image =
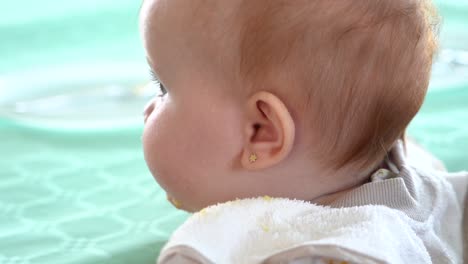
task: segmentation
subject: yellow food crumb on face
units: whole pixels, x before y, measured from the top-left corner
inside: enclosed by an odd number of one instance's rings
[[[168,198],[168,199],[176,208],[180,209],[182,204],[177,200],[171,197]]]
[[[271,197],[267,195],[265,195],[264,197],[263,195],[263,200],[268,201],[272,200],[272,197]]]

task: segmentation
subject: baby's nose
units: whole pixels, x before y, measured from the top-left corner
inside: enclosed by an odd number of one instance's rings
[[[144,123],[146,123],[148,118],[151,114],[155,108],[156,106],[156,98],[152,98],[147,104],[144,109],[143,115],[144,117]]]

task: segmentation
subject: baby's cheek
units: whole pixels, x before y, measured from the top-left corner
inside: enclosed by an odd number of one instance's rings
[[[187,188],[187,196],[192,195],[193,202],[196,202],[203,207],[210,203],[215,203],[222,199],[225,193],[220,193],[220,190],[230,189],[222,185],[229,185],[228,176],[235,165],[233,164],[239,157],[243,138],[234,124],[238,123],[234,118],[230,118],[226,115],[218,116],[215,114],[208,115],[201,112],[198,116],[193,118],[190,123],[188,134],[191,139],[184,150],[185,157],[186,171],[185,176],[182,177]]]
[[[143,144],[144,154],[147,165],[154,177],[165,190],[170,183],[168,180],[170,180],[169,175],[171,175],[171,167],[172,157],[171,151],[173,148],[170,143],[174,141],[171,137],[171,124],[167,122],[171,120],[169,111],[162,109],[157,109],[149,117],[144,129],[143,138]]]
[[[232,166],[232,162],[238,154],[238,146],[243,141],[238,132],[229,124],[238,123],[224,115],[208,114],[208,110],[202,105],[192,106],[184,111],[184,108],[173,109],[169,107],[151,116],[148,120],[143,137],[145,150],[145,158],[154,177],[171,198],[177,200],[183,208],[199,209],[218,200],[221,194],[217,193],[218,186],[224,184],[225,180],[221,178]]]
[[[203,146],[207,145],[200,136],[202,127],[199,127],[196,123],[191,120],[187,119],[187,115],[178,114],[178,109],[169,108],[161,109],[150,116],[144,130],[143,140],[145,159],[150,170],[153,176],[170,197],[179,201],[184,205],[195,201],[187,201],[195,199],[197,193],[201,184],[199,175],[200,173],[200,158],[203,151]]]

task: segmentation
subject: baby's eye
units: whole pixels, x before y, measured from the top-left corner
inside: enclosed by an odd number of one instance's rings
[[[160,95],[161,97],[167,94],[167,90],[166,89],[162,83],[158,82],[159,87],[160,91],[159,97]]]
[[[167,94],[167,91],[163,84],[160,81],[155,73],[152,69],[150,69],[150,73],[152,81],[159,87],[160,93],[157,94],[159,95],[157,96],[162,97]]]

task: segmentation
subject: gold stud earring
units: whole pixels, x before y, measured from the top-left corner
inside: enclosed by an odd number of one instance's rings
[[[254,163],[257,159],[258,158],[256,154],[254,153],[252,153],[249,158],[249,162],[252,163]]]

